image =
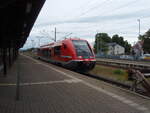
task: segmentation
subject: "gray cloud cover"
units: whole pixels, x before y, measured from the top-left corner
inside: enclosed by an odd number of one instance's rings
[[[83,38],[89,37],[87,39],[90,41],[94,41],[94,37],[97,31],[98,32],[105,32],[112,36],[114,34],[118,34],[123,36],[129,41],[132,43],[137,40],[138,30],[138,24],[137,19],[141,19],[141,33],[143,33],[149,29],[150,27],[150,1],[146,0],[125,0],[127,1],[119,0],[91,0],[93,1],[85,0],[61,0],[63,1],[57,0],[47,0],[47,1],[42,10],[38,18],[30,35],[30,36],[34,37],[38,35],[39,35],[39,31],[43,29],[49,29],[53,30],[55,26],[56,27],[57,27],[60,32],[70,32],[74,33],[70,36],[79,36],[77,37],[83,36]],[[29,37],[29,40],[27,43],[31,40]]]

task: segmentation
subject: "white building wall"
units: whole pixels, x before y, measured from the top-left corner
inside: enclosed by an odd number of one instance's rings
[[[125,48],[117,44],[114,49],[114,54],[117,55],[124,54],[125,52]]]
[[[109,49],[107,53],[109,55],[118,55],[126,53],[125,52],[125,48],[117,44],[114,46],[109,46],[108,49]]]

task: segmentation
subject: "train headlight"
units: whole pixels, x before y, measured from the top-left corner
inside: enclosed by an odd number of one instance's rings
[[[90,58],[94,58],[94,56],[90,56]]]
[[[78,56],[78,58],[82,58],[82,56]]]

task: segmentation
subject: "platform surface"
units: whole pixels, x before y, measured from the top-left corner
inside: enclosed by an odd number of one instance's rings
[[[149,101],[141,97],[137,97],[132,94],[128,94],[127,92],[122,92],[121,90],[113,88],[106,86],[98,81],[79,74],[56,66],[51,64],[45,63],[41,61],[38,61],[30,57],[20,55],[18,59],[8,73],[7,77],[5,78],[0,74],[0,113],[150,113],[150,99]],[[21,75],[20,76],[20,97],[19,101],[15,101],[16,93],[16,82],[17,74]]]

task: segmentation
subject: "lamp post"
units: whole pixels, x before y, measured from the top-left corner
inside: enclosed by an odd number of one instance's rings
[[[140,19],[137,20],[139,24],[139,37],[140,35]]]
[[[34,46],[34,40],[31,40],[32,44],[32,49]]]
[[[38,40],[38,47],[40,47],[41,43],[40,45],[41,39],[44,37],[40,36],[37,36]]]
[[[56,26],[55,28],[54,37],[55,37],[54,41],[56,42],[57,41],[56,36]]]
[[[97,53],[98,54],[99,47],[98,42],[98,37],[99,35],[97,33],[96,40],[96,44],[97,48],[96,46],[97,50],[96,49]]]

